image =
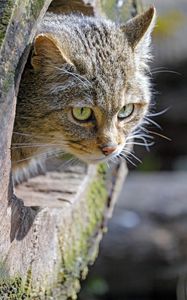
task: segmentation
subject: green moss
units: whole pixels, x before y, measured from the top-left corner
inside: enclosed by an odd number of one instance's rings
[[[0,19],[0,47],[4,39],[5,33],[6,35],[6,30],[9,23],[10,18],[12,13],[12,9],[15,4],[15,1],[11,0],[8,0],[4,9],[2,15]]]
[[[23,1],[21,0],[16,1],[12,0],[8,0],[5,7],[3,7],[2,13],[0,17],[0,47],[3,42],[6,34],[7,27],[8,25],[13,26],[14,18],[15,18],[14,13],[14,9],[15,11],[18,7],[22,7],[23,11],[26,10],[26,14],[30,19],[37,19],[38,16],[44,4],[45,0],[36,0],[32,1],[32,2],[28,0],[23,3]],[[15,67],[14,63],[10,60],[9,69],[7,73],[6,78],[4,78],[3,83],[2,91],[6,94],[8,92],[9,88],[12,84],[15,76]],[[21,18],[20,18],[19,22],[20,30],[25,27],[25,23],[24,22],[29,20],[25,17]]]
[[[61,251],[62,251],[61,255],[63,259],[59,275],[58,284],[47,293],[56,299],[76,299],[76,295],[80,288],[80,278],[85,279],[88,271],[88,264],[93,263],[98,253],[98,246],[100,239],[100,234],[98,237],[97,233],[102,226],[103,218],[103,212],[105,211],[108,195],[105,184],[106,169],[106,165],[100,165],[97,170],[97,174],[88,187],[84,198],[77,202],[78,207],[74,211],[74,220],[76,220],[75,224],[70,224],[69,233],[71,238],[63,240],[63,235],[62,238]],[[60,294],[62,297],[56,298],[56,294]],[[99,242],[92,243],[95,238]],[[66,291],[65,296],[63,297],[63,291]],[[85,214],[87,217],[87,222],[85,222]],[[67,232],[68,235],[68,228],[66,228]],[[57,293],[54,293],[56,289]]]
[[[31,299],[30,297],[31,287],[31,279],[32,277],[31,270],[28,271],[26,280],[23,281],[19,275],[15,276],[11,279],[8,273],[8,272],[4,263],[0,262],[0,299],[16,300]]]
[[[32,1],[31,11],[33,16],[35,17],[33,18],[37,18],[39,13],[41,10],[45,2],[45,0],[34,0],[36,1]]]
[[[27,293],[25,291],[23,286],[22,281],[20,277],[14,277],[16,278],[6,279],[1,279],[0,282],[0,299],[18,300],[29,299],[28,297],[29,297]]]
[[[75,231],[74,240],[71,241],[71,246],[67,245],[69,251],[64,251],[64,263],[67,269],[75,272],[76,268],[75,264],[76,264],[75,258],[87,257],[87,253],[90,246],[90,237],[93,237],[98,227],[102,222],[103,215],[103,211],[105,207],[108,194],[107,193],[105,185],[105,176],[106,170],[103,164],[98,167],[97,175],[88,188],[86,195],[86,207],[83,209],[87,210],[87,214],[88,218],[86,226],[81,216],[77,216],[77,221]],[[81,236],[78,236],[77,233],[81,233]]]
[[[3,82],[2,91],[4,94],[8,93],[9,89],[13,82],[14,78],[14,72],[12,71],[10,71],[7,75]]]

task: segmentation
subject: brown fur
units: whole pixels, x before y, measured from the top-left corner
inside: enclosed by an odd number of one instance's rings
[[[24,72],[19,91],[12,146],[13,172],[21,172],[21,167],[29,168],[28,164],[33,158],[42,157],[41,153],[60,151],[73,154],[80,159],[89,163],[107,159],[100,149],[104,145],[115,145],[117,150],[114,155],[118,155],[125,146],[126,140],[142,121],[148,109],[151,95],[149,79],[147,75],[147,62],[150,57],[149,53],[150,35],[154,25],[155,10],[151,8],[144,13],[131,20],[121,27],[110,21],[96,18],[71,15],[70,16],[47,14],[39,29],[34,44],[32,62],[32,68],[27,67]],[[81,123],[72,118],[71,107],[83,106],[91,108],[95,117],[93,121]],[[116,116],[127,103],[133,103],[136,108],[131,118],[121,121]]]

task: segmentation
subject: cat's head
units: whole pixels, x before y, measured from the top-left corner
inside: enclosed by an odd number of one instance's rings
[[[125,25],[120,26],[108,21],[88,17],[72,16],[55,16],[51,14],[47,16],[41,29],[35,40],[32,64],[34,68],[43,79],[45,100],[42,105],[46,106],[45,110],[49,112],[42,122],[47,129],[47,124],[51,124],[50,135],[53,130],[58,142],[62,144],[64,150],[89,163],[99,162],[119,155],[132,140],[131,137],[147,113],[151,97],[147,63],[150,57],[149,51],[150,37],[155,21],[155,8],[150,9],[127,22]]]

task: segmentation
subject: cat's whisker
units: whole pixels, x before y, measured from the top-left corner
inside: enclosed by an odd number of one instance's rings
[[[156,71],[151,71],[151,74],[154,75],[154,74],[167,73],[175,74],[181,76],[182,76],[182,74],[176,71],[168,70],[160,70]]]
[[[148,152],[149,150],[149,146],[153,144],[152,143],[148,143],[146,139],[140,136],[138,137],[133,138],[133,141],[135,139],[139,139],[143,141],[144,142],[134,142],[136,141],[130,142],[126,142],[126,145],[140,145],[145,147]]]
[[[26,145],[28,144],[24,145],[24,143],[22,146],[22,144],[14,146],[14,144],[12,144],[13,146],[12,145],[10,149],[15,149],[30,148],[40,148],[45,147],[43,148],[47,147],[51,148],[49,147],[58,147],[56,146],[60,147],[59,146],[63,147],[65,145],[63,144],[36,144]]]
[[[26,133],[22,133],[14,131],[13,130],[13,134],[24,136],[32,136],[33,134]]]
[[[128,137],[127,138],[126,140],[130,139],[131,137],[131,139],[134,138],[141,138],[145,140],[145,138],[153,139],[153,137],[152,136],[148,134],[142,133],[139,131],[135,132],[134,131],[133,135],[132,135]]]
[[[133,141],[135,142],[127,142],[126,145],[135,145],[148,146],[149,147],[154,145],[155,143],[154,142],[146,143],[137,142]]]
[[[70,89],[72,86],[72,82],[70,83],[66,83],[65,85],[65,82],[62,86],[62,84],[57,84],[53,83],[51,87],[49,84],[48,89],[49,90],[46,90],[45,94],[48,95],[48,91],[52,96],[54,94],[55,95],[66,90]]]
[[[54,151],[56,147],[57,148],[61,147],[62,148],[68,145],[67,143],[62,143],[56,144],[58,143],[53,144],[49,143],[51,144],[45,144],[29,143],[13,143],[10,148],[11,149],[13,150],[14,149],[33,148],[53,148],[54,150],[52,151]]]
[[[54,149],[53,151],[49,152],[51,151],[40,153],[41,154],[37,154],[34,156],[30,156],[26,158],[14,161],[12,161],[18,163],[22,162],[32,159],[36,159],[40,158],[40,159],[44,158],[45,159],[53,157],[56,157],[56,155],[64,154],[65,153],[61,150],[54,152]]]
[[[165,139],[169,141],[172,141],[172,139],[162,134],[152,131],[149,130],[150,133],[156,135]]]
[[[131,142],[133,143],[126,143],[126,145],[137,145],[146,147],[146,150],[149,151],[149,147],[153,146],[155,143],[154,142],[148,143],[144,144],[146,143],[135,142]]]
[[[154,125],[158,128],[162,130],[161,126],[159,124],[148,117],[145,116],[144,118],[147,122],[149,125],[150,123]]]
[[[34,133],[25,133],[13,131],[13,135],[16,135],[30,137],[34,137],[36,139],[40,139],[41,142],[41,138],[42,139],[46,140],[46,135],[37,135]],[[48,141],[54,142],[55,140],[56,142],[56,138],[55,138],[48,136]]]
[[[117,163],[116,160],[117,157],[111,157],[109,160],[113,162],[115,165]]]
[[[156,67],[151,69],[151,72],[154,71],[165,69],[165,67],[159,66],[161,67]]]
[[[133,162],[132,161],[128,156],[129,155],[123,155],[122,153],[118,155],[120,156],[120,157],[126,160],[134,166],[137,167],[135,163]]]
[[[126,149],[124,149],[120,152],[122,153],[130,155],[134,158],[139,162],[142,163],[142,161],[134,154],[130,151]]]
[[[110,165],[109,162],[104,163],[107,165],[108,169],[110,169]]]
[[[143,126],[140,125],[139,128],[146,133],[149,133],[149,130],[148,129],[143,127]],[[141,131],[138,132],[141,134]]]
[[[159,67],[155,67],[150,70],[152,71],[165,70],[171,71],[168,69],[164,66],[157,66]],[[170,70],[172,71],[174,70]]]
[[[65,74],[72,76],[80,81],[83,85],[90,86],[91,86],[91,83],[85,78],[79,74],[73,73],[75,72],[70,72],[70,71],[57,67],[55,67],[56,69],[60,71],[60,73]]]
[[[167,107],[167,108],[159,112],[155,113],[152,113],[150,112],[146,115],[149,117],[156,117],[162,115],[171,109],[171,107]]]
[[[146,136],[144,136],[140,134],[141,135],[133,135],[126,139],[126,143],[127,142],[130,140],[134,139],[138,140],[138,139],[143,141],[145,145],[146,144],[148,143],[146,139],[146,137]],[[155,139],[153,137],[149,136],[147,136],[147,138],[150,138],[151,140]]]
[[[75,165],[73,164],[80,161],[76,158],[74,157],[73,157],[69,159],[68,160],[61,163],[60,168],[63,168],[64,170],[73,165]]]

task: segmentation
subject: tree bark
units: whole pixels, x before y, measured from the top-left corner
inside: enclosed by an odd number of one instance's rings
[[[124,165],[114,167],[109,173],[103,166],[93,167],[82,166],[74,168],[70,168],[65,172],[59,168],[51,170],[45,174],[32,179],[16,188],[14,196],[11,178],[10,150],[17,95],[22,72],[24,68],[36,30],[36,26],[43,17],[47,9],[57,13],[64,12],[74,12],[78,11],[89,15],[100,14],[103,3],[98,0],[54,0],[51,4],[51,0],[0,0],[0,7],[0,299],[76,299],[76,294],[80,288],[79,281],[86,276],[88,265],[94,261],[98,251],[98,246],[106,227],[106,220],[111,216],[113,207],[119,190],[127,171]]]

